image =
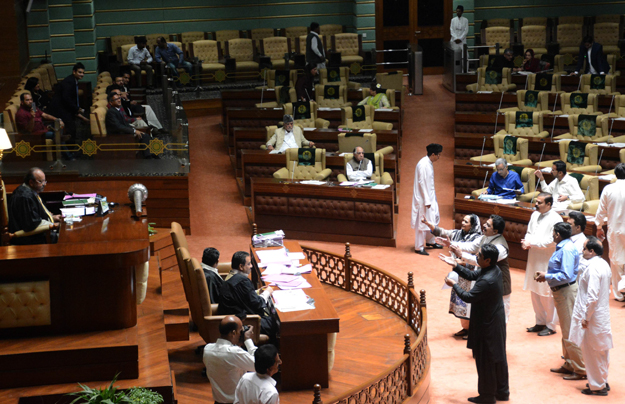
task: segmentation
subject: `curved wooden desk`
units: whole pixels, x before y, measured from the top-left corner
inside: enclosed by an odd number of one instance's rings
[[[137,320],[134,271],[135,267],[149,261],[148,223],[146,218],[139,220],[132,218],[130,206],[120,206],[103,217],[88,216],[71,227],[62,222],[58,244],[0,247],[0,285],[5,284],[40,281],[48,281],[50,293],[50,325],[9,328],[2,328],[2,338],[25,337],[121,329],[136,326]]]

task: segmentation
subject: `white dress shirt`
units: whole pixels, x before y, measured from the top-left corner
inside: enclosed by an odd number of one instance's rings
[[[372,174],[372,164],[369,159],[366,169],[362,170],[354,171],[350,164],[346,164],[346,171],[347,177],[349,181],[353,181],[366,180],[371,178]]]
[[[542,191],[548,193],[552,194],[553,200],[552,208],[556,210],[565,210],[572,203],[580,203],[585,201],[585,197],[581,189],[577,180],[568,174],[566,174],[561,181],[556,179],[548,185],[544,179],[540,182]],[[559,202],[557,198],[561,195],[567,196],[569,199]]]
[[[494,239],[502,235],[497,234],[492,236],[484,236],[486,240],[482,243],[482,237],[479,237],[474,240],[470,242],[453,242],[450,244],[459,246],[463,252],[462,257],[466,262],[467,264],[477,266],[477,259],[476,255],[480,250],[481,245],[488,243]],[[508,257],[508,252],[504,246],[499,244],[494,245],[498,249],[499,254],[497,262],[504,260]]]
[[[276,382],[272,377],[254,372],[245,374],[240,380],[236,388],[234,404],[279,404],[279,397],[278,392],[275,387]]]
[[[151,55],[147,48],[144,47],[143,49],[139,50],[137,45],[136,45],[129,49],[127,59],[130,64],[135,64],[137,65],[144,61],[147,57],[147,63],[151,63],[152,59]]]
[[[524,239],[530,243],[531,247],[528,251],[528,257],[523,290],[529,290],[541,296],[547,297],[551,297],[551,290],[547,282],[538,283],[534,278],[535,272],[539,271],[546,272],[549,261],[556,247],[553,238],[553,228],[555,224],[563,221],[561,217],[553,208],[543,214],[535,210],[531,216]]]
[[[213,397],[215,401],[223,403],[232,403],[235,398],[235,391],[238,383],[242,376],[247,372],[254,371],[254,352],[258,349],[254,345],[251,339],[246,339],[245,343],[247,351],[222,338],[218,338],[216,342],[205,346],[203,357],[203,362],[206,368],[207,376],[210,381],[213,393]]]
[[[456,45],[461,45],[466,44],[466,39],[469,29],[469,23],[467,18],[463,17],[459,17],[455,16],[457,17],[452,18],[450,25],[451,42],[453,45],[458,38],[462,42]]]
[[[598,74],[591,62],[591,57],[592,47],[587,50],[587,60],[589,67],[589,73],[592,74]]]
[[[284,153],[287,149],[292,148],[297,148],[299,147],[296,142],[295,140],[293,131],[292,131],[285,133],[285,135],[284,140],[281,147],[278,151],[278,153]]]

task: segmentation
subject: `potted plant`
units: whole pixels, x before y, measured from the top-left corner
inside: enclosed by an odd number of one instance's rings
[[[158,393],[145,388],[135,387],[127,391],[123,390],[118,390],[114,385],[119,375],[118,373],[113,379],[108,387],[103,389],[99,388],[91,388],[82,384],[78,384],[82,389],[82,391],[67,394],[76,397],[70,404],[77,404],[81,403],[92,404],[162,404],[164,401],[163,397]]]

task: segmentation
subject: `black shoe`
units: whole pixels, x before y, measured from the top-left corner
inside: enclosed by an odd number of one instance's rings
[[[426,243],[426,247],[434,249],[442,249],[443,247],[444,246],[437,243],[430,244]]]
[[[564,380],[574,380],[572,381],[579,380],[584,380],[588,378],[586,377],[588,376],[575,373],[573,373],[569,375],[563,377]]]
[[[495,397],[497,401],[509,401],[509,394],[505,394],[507,395],[496,395]]]
[[[581,392],[582,394],[589,395],[606,396],[608,395],[608,391],[607,387],[600,390],[590,390],[590,388],[583,389]]]
[[[426,249],[423,249],[419,250],[415,250],[415,253],[426,256],[429,256],[429,253],[424,250]]]
[[[463,337],[468,335],[468,330],[463,328],[463,329],[458,332],[454,334],[454,336],[459,337]]]
[[[562,366],[559,368],[551,368],[550,371],[554,373],[569,375],[573,374],[574,372],[565,368],[566,367]]]
[[[468,398],[468,401],[471,402],[475,403],[492,404],[496,402],[494,398],[489,398],[481,396],[476,396],[478,397],[472,397]]]
[[[557,333],[553,330],[547,327],[544,328],[546,329],[544,329],[538,333],[538,336],[549,336]]]
[[[535,332],[537,333],[544,330],[546,327],[547,329],[546,325],[540,325],[536,324],[535,326],[528,328],[527,327],[527,332]]]
[[[605,387],[607,391],[611,391],[610,390],[609,382],[608,384],[607,382]],[[587,382],[586,387],[589,388],[589,384]]]

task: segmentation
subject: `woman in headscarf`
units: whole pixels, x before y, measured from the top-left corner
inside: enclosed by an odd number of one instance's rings
[[[33,98],[33,102],[38,109],[45,112],[46,109],[50,101],[49,97],[41,89],[39,83],[39,79],[35,77],[30,77],[27,81],[23,89],[30,92]]]
[[[435,236],[449,239],[450,242],[462,247],[462,243],[478,241],[482,236],[480,221],[477,215],[472,214],[464,216],[460,229],[451,230],[447,230],[429,223],[424,217],[422,221],[430,230]],[[463,302],[452,289],[451,291],[450,306],[449,312],[460,319],[463,329],[453,335],[466,339],[468,333],[471,304]],[[458,285],[469,292],[474,282],[459,277],[458,281]],[[460,259],[463,257],[457,257],[451,252],[452,257]],[[466,266],[471,270],[474,266]]]

